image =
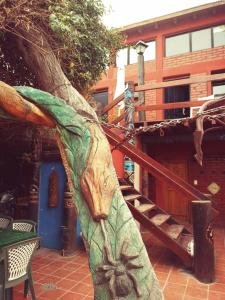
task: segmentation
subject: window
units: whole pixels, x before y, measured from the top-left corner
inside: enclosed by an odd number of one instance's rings
[[[213,33],[214,47],[225,45],[225,25],[221,25],[221,26],[214,27],[213,29]]]
[[[207,29],[200,30],[198,31],[192,32],[191,36],[192,38],[192,44],[191,42],[192,47],[192,51],[196,51],[204,49],[211,48],[212,46],[211,33],[211,29],[209,28]]]
[[[184,86],[166,87],[164,90],[164,103],[169,103],[182,102],[189,101],[190,99],[189,85],[182,85]],[[190,109],[188,108],[179,108],[175,109],[166,109],[164,112],[164,118],[167,119],[172,119],[188,117],[190,114]]]
[[[225,80],[223,81],[218,81],[212,82],[212,92],[215,98],[219,98],[225,95]]]
[[[104,107],[108,104],[108,90],[101,90],[103,91],[98,91],[92,94],[92,96],[94,99],[96,103],[96,107],[95,109],[97,113],[97,114],[101,112]]]
[[[166,57],[200,50],[225,45],[225,25],[221,25],[214,27],[203,29],[174,36],[165,38],[165,53]]]
[[[176,55],[185,53],[190,52],[190,44],[189,39],[190,37],[188,33],[180,35],[179,35],[167,38],[166,39],[166,56]]]
[[[156,57],[156,42],[154,41],[149,41],[151,42],[146,42],[146,43],[148,46],[145,51],[144,53],[144,57],[145,61],[152,60],[154,60]]]
[[[134,46],[129,46],[125,48],[120,50],[117,52],[116,61],[116,66],[119,67],[124,67],[125,65],[132,64],[136,64],[137,62],[137,55],[136,50],[132,47]],[[148,46],[145,51],[144,54],[144,60],[146,61],[155,59],[155,53],[156,43],[155,41],[151,41],[149,42],[145,42]]]

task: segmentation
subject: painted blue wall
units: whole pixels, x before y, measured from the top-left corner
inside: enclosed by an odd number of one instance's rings
[[[59,162],[42,162],[40,169],[40,177],[39,200],[38,227],[38,233],[41,238],[41,246],[52,249],[62,249],[61,232],[60,226],[64,225],[63,224],[64,202],[64,193],[66,180],[66,176],[63,165]],[[48,208],[48,187],[50,174],[54,170],[58,173],[59,183],[59,200],[57,208]]]

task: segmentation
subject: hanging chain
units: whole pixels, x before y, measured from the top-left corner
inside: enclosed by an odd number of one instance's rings
[[[142,133],[159,131],[161,136],[164,135],[164,129],[171,127],[175,127],[180,124],[186,125],[194,121],[200,117],[205,116],[205,120],[210,120],[219,119],[225,117],[225,112],[214,115],[212,115],[212,114],[217,112],[223,110],[225,111],[225,106],[221,106],[216,108],[215,108],[204,111],[196,114],[196,116],[177,119],[167,120],[160,122],[160,123],[147,126],[141,126],[138,128],[129,129],[129,128],[116,124],[110,124],[106,122],[97,122],[94,120],[87,119],[88,121],[96,123],[100,125],[104,125],[106,127],[110,129],[118,129],[123,132],[126,133],[126,137],[119,143],[113,148],[115,149],[121,144],[127,141],[128,141],[138,135],[142,134]]]

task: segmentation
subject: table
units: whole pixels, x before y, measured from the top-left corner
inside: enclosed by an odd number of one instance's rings
[[[38,235],[34,232],[26,232],[8,229],[0,229],[0,262],[1,260],[1,248],[24,240],[36,237]],[[12,288],[8,289],[7,290],[6,300],[12,300],[13,298]],[[0,264],[0,268],[1,270],[1,266]],[[0,297],[1,299],[1,295]]]
[[[26,232],[14,230],[4,229],[0,229],[0,251],[2,247],[12,244],[17,242],[22,241],[27,239],[36,237],[38,235],[34,232]]]

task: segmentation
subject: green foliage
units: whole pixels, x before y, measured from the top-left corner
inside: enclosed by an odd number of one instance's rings
[[[0,32],[6,32],[5,40],[0,38],[0,55],[6,59],[9,64],[13,64],[11,74],[14,78],[16,73],[20,76],[19,73],[24,74],[23,70],[15,72],[16,65],[15,61],[24,60],[15,55],[19,56],[18,51],[12,51],[11,56],[5,54],[2,48],[3,42],[15,48],[16,43],[12,41],[10,45],[8,41],[8,32],[15,32],[20,27],[27,31],[33,28],[41,34],[45,34],[52,48],[60,61],[63,71],[69,79],[74,87],[85,95],[89,89],[99,78],[102,73],[112,61],[112,55],[117,49],[121,48],[122,38],[120,34],[113,29],[109,29],[102,23],[101,19],[104,14],[104,6],[101,0],[16,0],[2,0],[0,3]],[[21,79],[16,81],[23,84]]]
[[[98,80],[100,75],[106,68],[110,62],[112,50],[120,47],[121,43],[121,36],[113,30],[108,30],[102,23],[101,18],[104,13],[104,7],[101,0],[58,1],[54,4],[49,6],[50,15],[49,18],[49,23],[52,30],[57,36],[59,44],[63,45],[63,51],[60,52],[60,58],[62,62],[63,69],[69,79],[79,91],[87,90],[90,86]]]

